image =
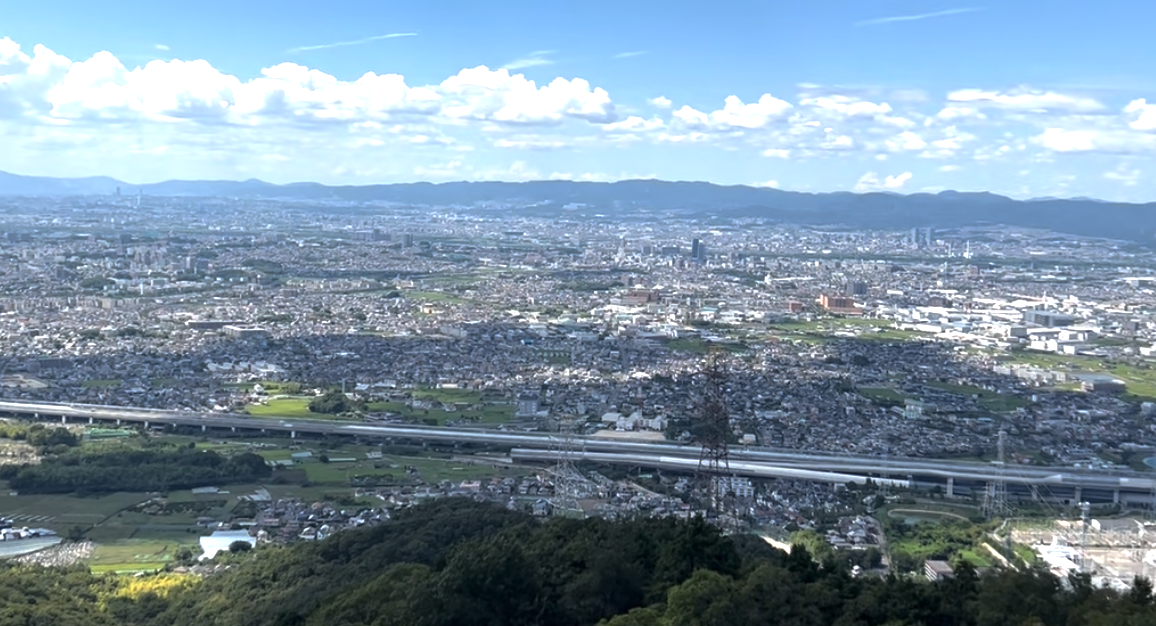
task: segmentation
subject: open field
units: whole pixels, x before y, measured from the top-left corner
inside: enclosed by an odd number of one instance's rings
[[[1008,394],[1001,394],[970,385],[936,382],[928,382],[924,385],[955,395],[969,397],[976,397],[979,404],[990,411],[999,412],[1007,412],[1029,405],[1028,400],[1020,397]]]
[[[1150,401],[1156,399],[1156,367],[1150,367],[1145,363],[1141,365],[1126,363],[1111,363],[1099,358],[1073,355],[1063,355],[1031,351],[1017,351],[1008,354],[1006,360],[1015,363],[1034,366],[1039,368],[1066,371],[1074,373],[1094,373],[1105,374],[1118,378],[1126,383],[1128,395],[1138,400]]]
[[[406,403],[390,401],[369,402],[365,407],[368,412],[385,412],[397,414],[415,420],[432,420],[439,425],[444,425],[449,421],[462,421],[496,425],[509,422],[514,415],[514,406],[499,404],[487,405],[479,410],[471,409],[455,411],[412,409]],[[286,397],[269,399],[266,404],[251,404],[246,409],[251,416],[259,418],[286,418],[324,420],[344,420],[348,418],[309,411],[310,397]],[[453,389],[426,389],[413,392],[413,398],[420,400],[435,400],[445,404],[474,405],[481,403],[481,392]]]
[[[66,533],[73,526],[87,527],[101,522],[120,511],[148,499],[147,495],[134,493],[115,493],[97,497],[79,497],[68,495],[10,495],[6,485],[0,491],[0,515],[13,519],[17,525],[48,528],[62,534]]]
[[[335,416],[328,416],[324,414],[311,412],[308,407],[311,398],[276,398],[268,400],[266,404],[252,404],[245,408],[251,416],[258,417],[277,417],[323,419],[331,419]]]
[[[112,544],[97,544],[89,563],[90,569],[95,573],[113,572],[118,573],[130,573],[156,571],[163,568],[177,558],[177,553],[183,546],[196,544],[195,538],[193,542],[183,544],[174,541],[152,540],[130,540]]]

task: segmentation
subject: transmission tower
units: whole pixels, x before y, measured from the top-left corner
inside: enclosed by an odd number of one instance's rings
[[[554,495],[550,505],[560,514],[566,514],[581,511],[578,501],[586,481],[575,465],[575,450],[574,431],[577,419],[566,417],[558,419],[558,432],[556,437],[552,438],[551,445],[556,454],[557,462],[551,471],[554,481]]]
[[[704,382],[698,410],[693,429],[694,439],[701,447],[698,469],[699,480],[705,482],[707,511],[716,514],[726,511],[729,487],[729,445],[731,436],[730,417],[726,399],[726,375],[717,352],[703,373]]]
[[[995,464],[996,472],[996,479],[987,483],[985,490],[984,509],[985,516],[989,519],[1002,516],[1006,516],[1009,510],[1007,500],[1007,494],[1005,472],[1006,465],[1005,461],[1006,431],[1001,429],[998,434],[997,460]]]
[[[1082,521],[1081,528],[1081,547],[1080,552],[1081,556],[1080,571],[1085,573],[1089,571],[1090,562],[1087,549],[1088,545],[1088,530],[1090,523],[1090,502],[1083,501],[1079,503]]]

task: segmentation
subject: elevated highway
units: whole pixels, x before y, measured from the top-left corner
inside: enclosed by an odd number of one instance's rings
[[[1153,475],[1127,470],[1097,470],[1066,467],[1010,466],[1003,468],[990,463],[914,458],[883,458],[859,455],[843,455],[736,446],[730,452],[730,465],[733,473],[755,477],[788,476],[833,482],[861,482],[867,478],[942,485],[949,494],[1000,481],[1036,497],[1041,490],[1054,499],[1151,502],[1156,484]],[[210,430],[224,429],[240,432],[337,435],[365,438],[499,446],[511,449],[516,459],[548,461],[554,459],[559,441],[549,434],[491,429],[435,427],[312,420],[254,418],[225,414],[83,404],[0,401],[0,414],[38,418],[44,420],[131,423],[153,426],[175,425]],[[700,453],[696,446],[630,441],[593,436],[573,438],[574,453],[590,460],[676,470],[694,470]]]

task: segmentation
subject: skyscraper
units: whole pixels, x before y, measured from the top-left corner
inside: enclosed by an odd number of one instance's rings
[[[692,261],[699,263],[703,263],[706,258],[706,249],[705,244],[702,243],[700,239],[695,238],[692,242],[691,257]]]

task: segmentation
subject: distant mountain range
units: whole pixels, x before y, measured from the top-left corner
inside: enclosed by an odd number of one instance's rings
[[[841,192],[815,194],[742,186],[722,186],[708,183],[635,180],[607,183],[548,181],[517,183],[493,182],[410,183],[360,186],[328,186],[315,183],[276,185],[260,181],[170,181],[145,185],[133,185],[107,177],[67,179],[22,176],[0,172],[0,196],[112,195],[119,187],[123,194],[174,197],[241,197],[390,202],[409,205],[473,207],[480,212],[505,211],[513,203],[521,214],[545,217],[599,213],[626,219],[659,212],[704,218],[756,217],[797,224],[838,225],[856,228],[904,229],[914,227],[953,228],[985,224],[997,224],[1156,244],[1156,203],[1140,204],[1115,203],[1083,198],[1067,199],[1047,198],[1019,201],[995,194],[947,191],[936,194],[851,193]]]

